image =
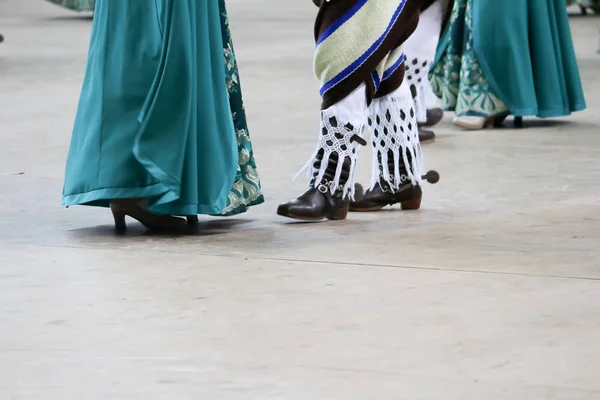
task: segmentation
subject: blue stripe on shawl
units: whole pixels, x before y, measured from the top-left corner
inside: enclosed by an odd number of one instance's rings
[[[400,15],[405,5],[407,0],[403,0],[395,12],[384,34],[359,58],[335,77],[325,84],[320,90],[320,95],[323,96],[328,91],[342,81],[348,76],[362,65],[381,45],[391,30],[394,24]]]
[[[340,27],[346,22],[350,19],[364,6],[368,0],[360,0],[350,9],[345,13],[331,25],[322,33],[317,42],[317,46],[327,39],[330,36]]]
[[[399,59],[388,69],[384,72],[382,80],[385,80],[389,78],[400,66],[405,60],[405,54],[403,53]]]
[[[378,71],[373,71],[372,76],[373,81],[375,88],[375,92],[378,90],[381,84],[381,81],[377,72]]]

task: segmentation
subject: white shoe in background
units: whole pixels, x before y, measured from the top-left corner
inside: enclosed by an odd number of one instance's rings
[[[487,126],[488,121],[489,123],[489,118],[484,117],[472,116],[458,116],[453,118],[453,125],[466,129],[473,130],[480,130]]]

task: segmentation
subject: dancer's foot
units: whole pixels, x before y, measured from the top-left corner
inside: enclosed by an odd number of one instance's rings
[[[435,108],[431,109],[427,109],[426,113],[427,117],[425,122],[421,123],[417,123],[419,127],[432,127],[436,125],[443,119],[444,113],[443,109],[439,108]]]
[[[421,182],[426,181],[436,184],[439,179],[439,174],[433,170],[423,175],[422,164],[422,153],[419,143],[424,140],[432,140],[435,136],[433,132],[418,129],[414,110],[409,91],[402,86],[389,96],[378,100],[371,105],[372,114],[369,120],[373,153],[372,177],[370,188],[364,192],[362,186],[356,184],[354,198],[350,204],[350,210],[359,212],[376,211],[380,210],[388,205],[399,204],[403,210],[417,210],[421,207],[422,193]]]
[[[125,218],[127,216],[137,220],[149,229],[158,230],[167,230],[181,227],[186,225],[186,219],[165,215],[160,215],[149,212],[143,204],[144,201],[140,199],[114,199],[110,201],[110,206],[115,222],[115,229],[118,231],[123,231],[127,229]]]
[[[368,145],[362,136],[367,124],[367,116],[366,85],[363,84],[349,95],[337,103],[321,111],[321,129],[316,150],[309,161],[300,172],[307,171],[309,176],[309,188],[297,198],[279,205],[277,214],[284,217],[305,221],[342,220],[346,218],[349,210],[349,197],[353,196],[355,167],[360,147]]]
[[[401,186],[395,191],[382,179],[379,184],[372,189],[364,191],[363,187],[359,184],[356,185],[356,189],[355,200],[350,203],[350,211],[357,212],[371,212],[378,211],[389,205],[401,204],[401,210],[417,210],[420,208],[422,199],[422,188],[417,184],[413,184],[409,182]],[[424,181],[434,184],[439,181],[439,174],[435,171],[429,171],[426,175],[422,177]]]
[[[465,116],[458,116],[453,119],[453,124],[458,127],[469,130],[479,130],[483,129],[487,127],[492,127],[494,122],[493,118],[489,117]]]
[[[330,192],[326,182],[322,182],[321,189],[311,187],[295,199],[285,203],[280,204],[277,210],[277,214],[281,216],[302,221],[320,221],[325,219],[334,220],[342,220],[346,219],[349,208],[349,201],[341,198],[341,195],[335,195]]]
[[[494,128],[500,128],[504,126],[503,124],[506,116],[483,117],[475,116],[458,116],[453,119],[453,124],[458,127],[468,130],[478,130]]]
[[[343,186],[348,179],[350,174],[350,159],[345,159],[342,168],[342,175],[340,179],[340,183],[341,187],[336,187],[332,184],[334,175],[337,168],[338,159],[337,154],[332,154],[327,166],[323,179],[317,184],[314,178],[307,190],[295,199],[285,203],[280,204],[277,210],[277,214],[284,217],[305,221],[320,221],[325,219],[334,220],[341,220],[345,219],[349,210],[349,200],[343,196]],[[319,169],[321,165],[323,157],[322,151],[317,154],[315,161],[315,170]]]
[[[471,130],[477,130],[493,128],[504,128],[504,122],[508,116],[508,114],[500,115],[488,117],[472,116],[458,116],[453,119],[453,124],[464,129]],[[522,117],[515,117],[515,127],[522,128]]]
[[[422,188],[418,185],[407,184],[401,187],[396,191],[393,191],[388,185],[384,183],[366,191],[365,192],[361,184],[356,184],[356,190],[355,201],[350,202],[350,211],[355,212],[371,212],[378,211],[389,205],[401,204],[401,210],[417,210],[421,207],[422,193]]]

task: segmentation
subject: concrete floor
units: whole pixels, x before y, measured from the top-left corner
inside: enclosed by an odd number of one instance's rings
[[[230,0],[230,10],[255,148],[268,203],[234,219],[203,219],[197,234],[185,236],[154,235],[134,223],[126,236],[115,236],[107,210],[59,207],[64,163],[84,68],[91,20],[35,0],[1,0],[0,30],[7,38],[0,51],[0,400],[43,399],[259,399],[596,400],[600,398],[600,187],[600,115],[600,56],[596,54],[598,17],[572,17],[573,32],[590,110],[556,121],[526,120],[526,130],[456,131],[447,119],[437,130],[439,141],[424,148],[428,166],[442,172],[441,184],[427,188],[423,210],[412,213],[389,211],[368,215],[353,215],[346,221],[327,224],[290,224],[275,215],[276,204],[297,194],[305,185],[290,180],[315,146],[318,98],[311,70],[311,20],[315,12],[309,2],[253,0]],[[362,181],[369,176],[368,151],[359,173]]]

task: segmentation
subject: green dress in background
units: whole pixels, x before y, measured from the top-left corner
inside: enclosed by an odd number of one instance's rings
[[[455,0],[449,23],[440,41],[430,77],[435,94],[442,99],[445,109],[455,111],[457,115],[482,116],[494,116],[510,114],[517,116],[559,117],[582,110],[586,107],[572,41],[566,8],[563,0]]]
[[[97,0],[87,67],[68,157],[63,194],[63,205],[85,205],[107,207],[113,198],[148,198],[149,211],[163,214],[180,215],[212,214],[230,215],[246,211],[248,207],[262,203],[263,199],[246,122],[237,68],[223,0]]]
[[[94,9],[96,0],[46,0],[63,7],[77,11],[93,11]]]

